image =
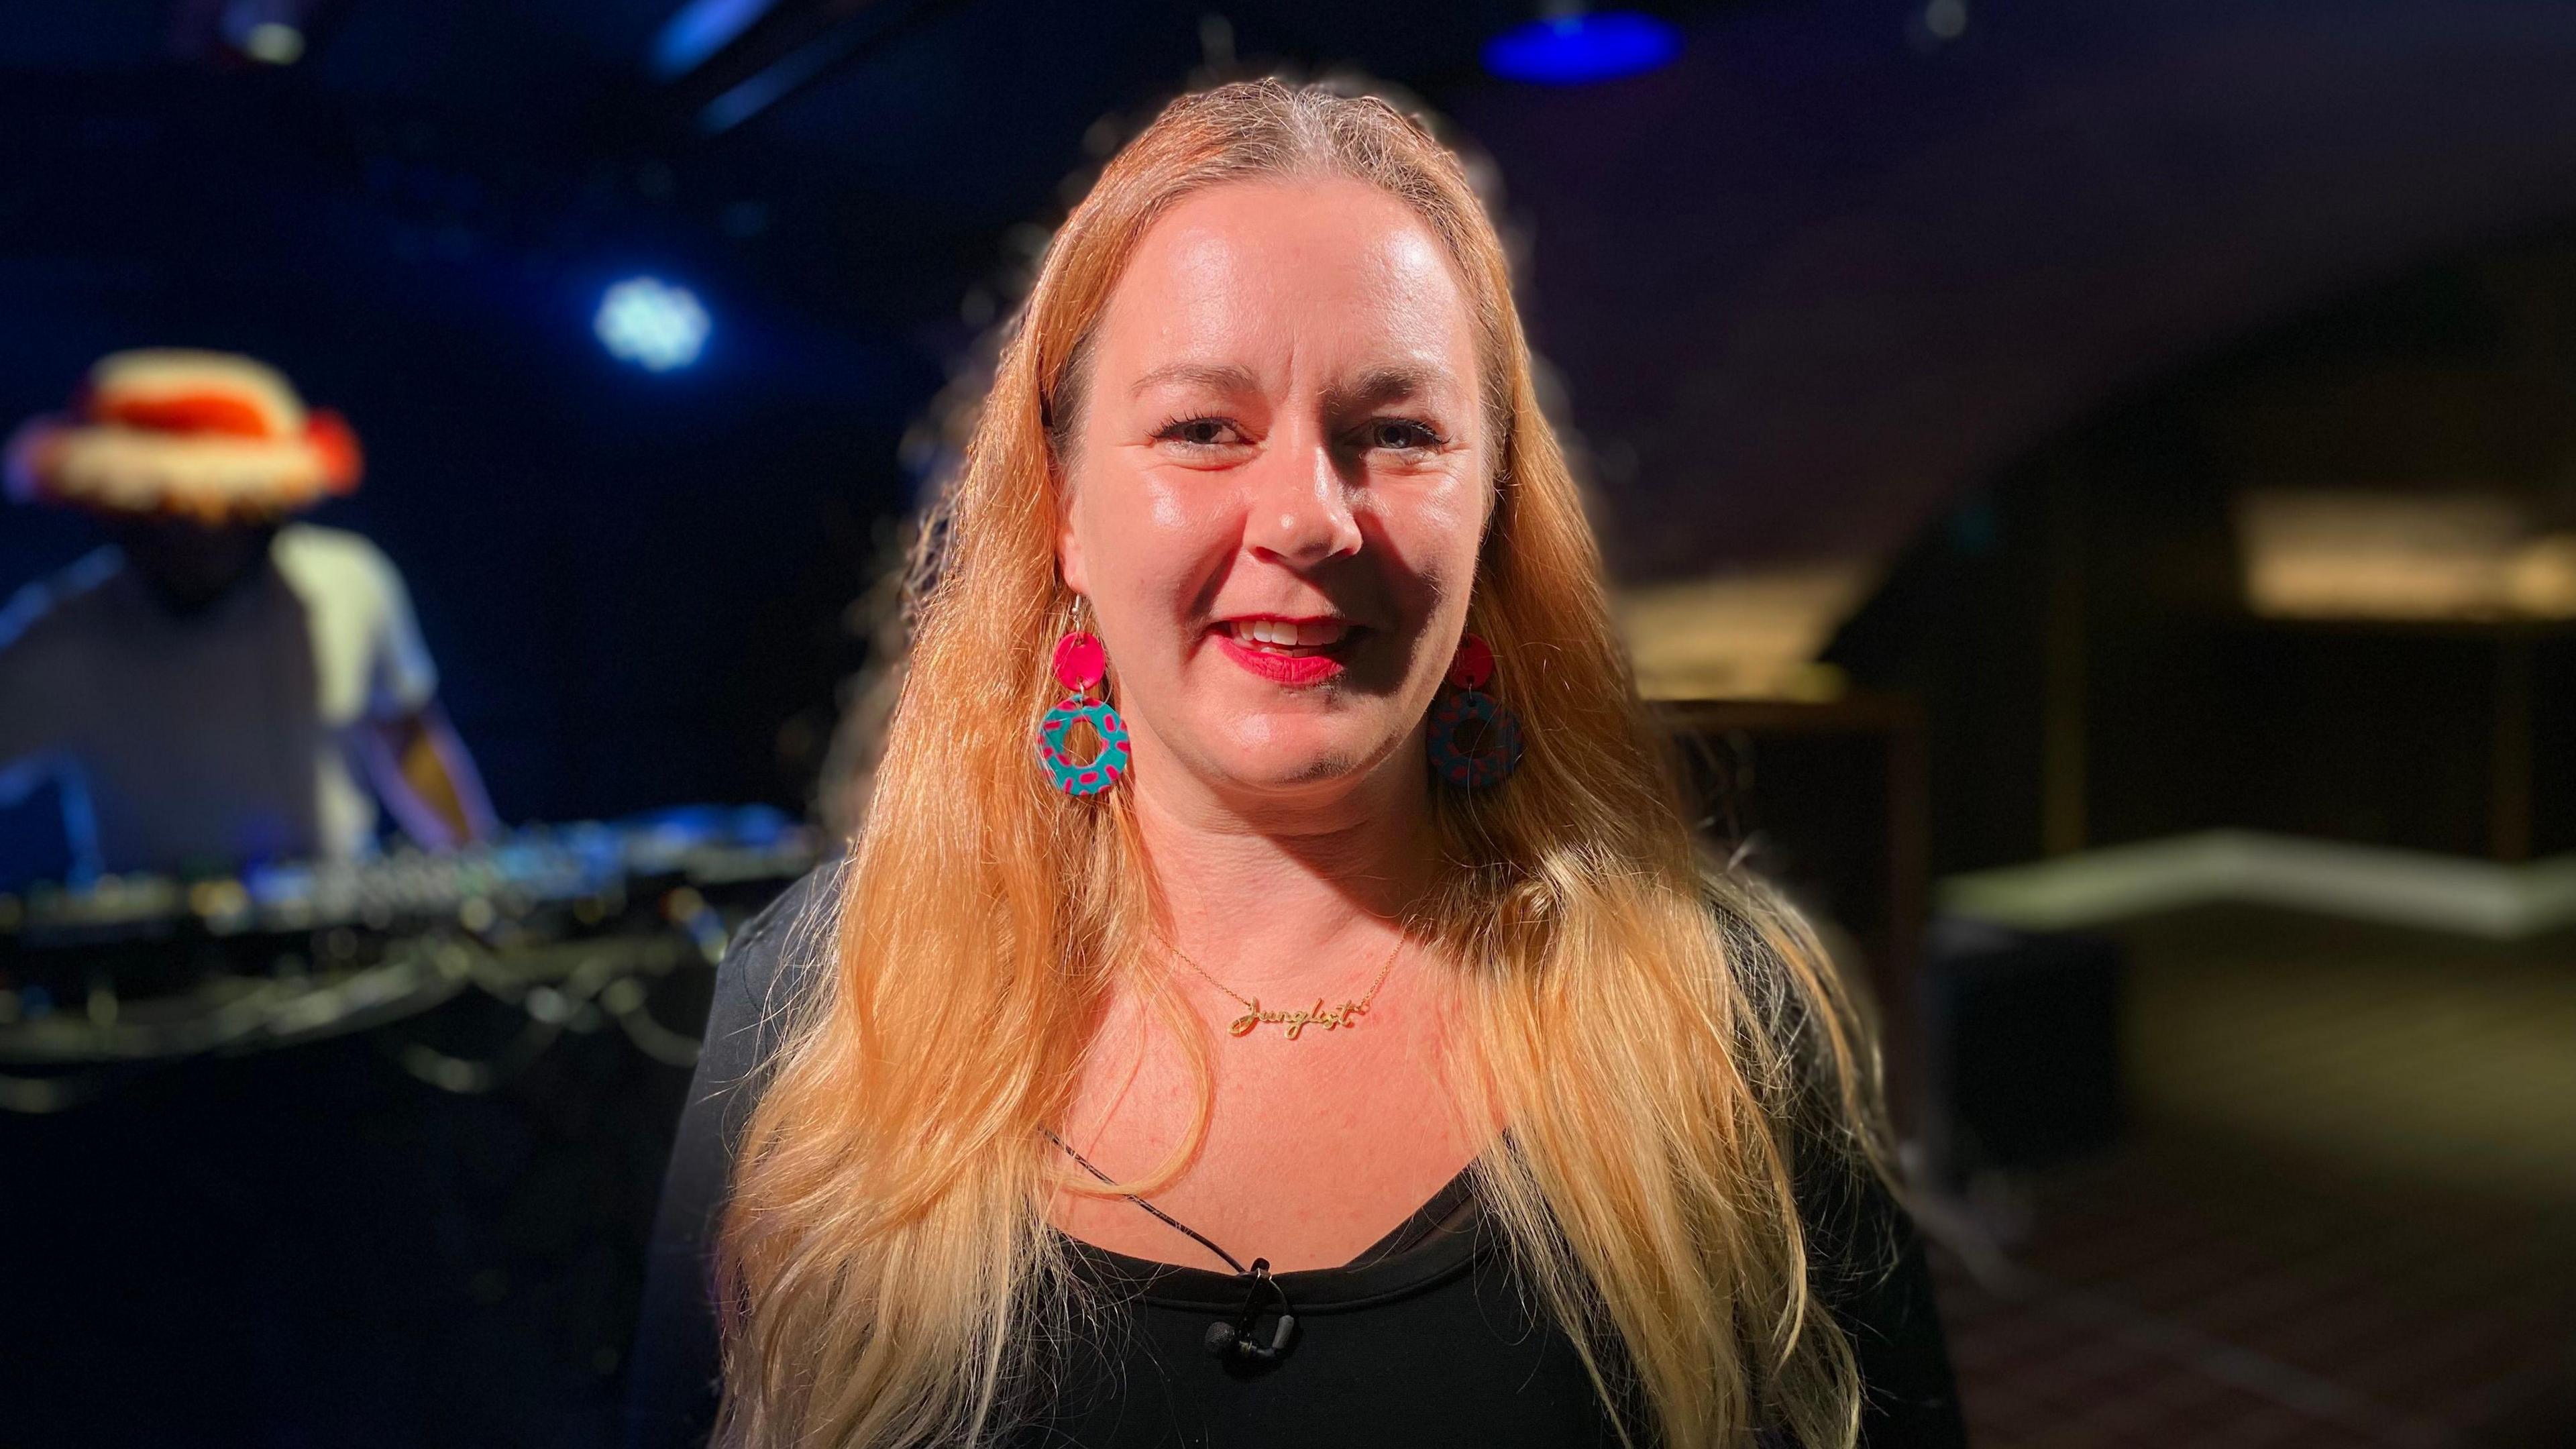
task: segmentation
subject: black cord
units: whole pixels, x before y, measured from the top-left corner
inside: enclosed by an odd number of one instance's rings
[[[1248,1276],[1253,1272],[1206,1236],[1190,1228],[1140,1196],[1132,1193],[1121,1194],[1161,1221],[1193,1239],[1227,1263],[1236,1274]],[[1051,1130],[1041,1127],[1041,1131],[1072,1156],[1074,1160],[1101,1182],[1114,1185],[1115,1180],[1098,1168]]]

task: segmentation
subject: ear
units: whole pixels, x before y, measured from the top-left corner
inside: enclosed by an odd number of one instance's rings
[[[1055,518],[1056,526],[1055,548],[1061,577],[1068,589],[1077,594],[1088,594],[1087,565],[1073,515],[1074,506],[1070,491],[1063,486],[1063,476],[1059,471],[1057,479]]]

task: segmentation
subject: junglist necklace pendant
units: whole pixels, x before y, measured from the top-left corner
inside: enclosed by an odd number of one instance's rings
[[[1284,1026],[1286,1039],[1296,1040],[1309,1025],[1318,1026],[1327,1031],[1357,1024],[1355,1018],[1364,1015],[1368,1009],[1365,1003],[1347,1000],[1328,1011],[1319,996],[1310,1009],[1291,1011],[1262,1009],[1258,996],[1247,1001],[1249,1010],[1229,1024],[1229,1035],[1236,1037],[1247,1036],[1260,1025],[1274,1023]]]
[[[1228,987],[1167,941],[1174,955],[1202,977],[1247,1008],[1245,1012],[1228,1023],[1228,1035],[1242,1039],[1264,1024],[1280,1025],[1287,1040],[1299,1040],[1307,1027],[1316,1026],[1327,1032],[1356,1026],[1372,1007],[1407,939],[1400,932],[1368,994],[1357,1000],[1346,1000],[1327,1010],[1324,997],[1318,997],[1310,1008],[1298,1010],[1265,1010],[1257,997],[1246,997]]]

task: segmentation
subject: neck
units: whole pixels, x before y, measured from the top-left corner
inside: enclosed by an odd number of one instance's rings
[[[1247,811],[1197,792],[1152,789],[1140,775],[1135,800],[1138,825],[1165,910],[1172,944],[1236,992],[1284,1001],[1300,996],[1358,994],[1396,944],[1401,916],[1429,884],[1437,857],[1425,784],[1420,771],[1394,768],[1391,760],[1330,797]]]

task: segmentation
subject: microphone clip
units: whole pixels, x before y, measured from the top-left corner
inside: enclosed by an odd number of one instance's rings
[[[1245,1305],[1232,1322],[1220,1320],[1209,1325],[1204,1342],[1209,1353],[1222,1361],[1253,1367],[1275,1366],[1285,1357],[1296,1331],[1296,1320],[1284,1291],[1270,1271],[1267,1259],[1256,1258],[1245,1276],[1251,1284]],[[1265,1343],[1255,1332],[1258,1321],[1265,1311],[1276,1313],[1275,1321]]]

